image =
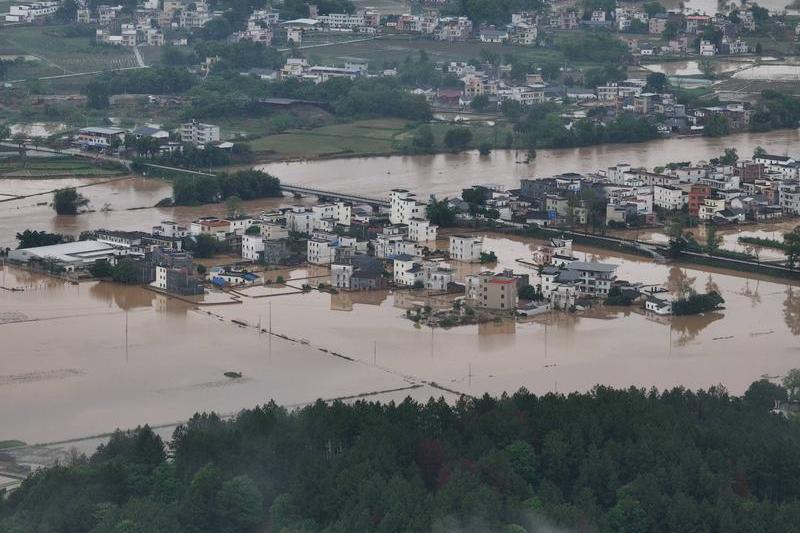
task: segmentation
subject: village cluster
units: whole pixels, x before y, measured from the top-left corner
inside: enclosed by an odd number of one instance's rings
[[[645,296],[654,313],[670,313],[667,297],[643,293],[642,286],[615,278],[617,265],[582,261],[574,255],[569,231],[586,226],[601,209],[607,226],[652,225],[677,214],[715,225],[800,215],[800,163],[789,157],[757,153],[753,159],[729,164],[675,164],[654,172],[621,164],[593,174],[565,174],[548,178],[521,180],[519,189],[506,191],[479,185],[466,190],[461,198],[421,201],[409,190],[393,189],[387,201],[341,195],[334,201],[282,208],[251,216],[235,211],[228,218],[202,217],[185,226],[166,220],[147,233],[97,230],[75,242],[9,251],[9,260],[20,263],[47,264],[50,270],[81,273],[100,261],[127,264],[127,281],[150,285],[155,289],[181,295],[202,294],[208,285],[222,287],[271,282],[269,270],[281,266],[307,264],[329,269],[330,278],[323,286],[335,291],[419,289],[435,293],[462,295],[472,308],[502,313],[536,314],[551,309],[578,309],[609,296],[615,290],[634,298]],[[516,258],[519,265],[538,269],[539,282],[533,285],[528,274],[487,270],[498,261],[481,236],[449,230],[444,236],[430,219],[433,204],[454,214],[457,227],[521,229],[534,228],[564,228],[563,238],[553,238],[527,258]],[[225,254],[226,267],[197,268],[188,249],[197,249],[199,240],[211,241],[216,252]],[[460,276],[454,265],[483,264]]]
[[[501,26],[477,24],[465,16],[441,16],[435,2],[427,2],[428,6],[420,12],[385,17],[373,8],[360,9],[353,13],[320,13],[316,5],[309,5],[307,17],[292,19],[282,18],[280,12],[272,9],[260,9],[252,12],[245,28],[229,37],[232,41],[249,40],[271,45],[273,40],[296,44],[302,43],[304,34],[312,32],[342,32],[369,35],[388,33],[407,34],[447,41],[464,41],[472,39],[488,43],[506,43],[527,46],[546,45],[549,32],[588,29],[604,29],[612,32],[646,34],[665,41],[665,45],[656,45],[637,39],[626,40],[632,51],[643,56],[696,54],[702,56],[745,54],[751,51],[739,35],[743,32],[756,30],[757,23],[749,5],[744,5],[731,16],[684,13],[680,8],[656,13],[648,13],[643,6],[619,5],[612,10],[596,9],[584,14],[574,7],[553,7],[545,12],[514,12],[508,24]],[[165,44],[164,32],[196,30],[225,12],[211,9],[206,1],[187,2],[182,0],[147,0],[132,13],[125,13],[122,5],[105,4],[95,5],[82,1],[76,15],[76,23],[98,25],[97,38],[100,42],[131,47],[139,45],[160,46]],[[7,22],[37,22],[53,16],[60,5],[56,0],[11,5],[5,18]],[[723,36],[717,41],[696,38],[708,26],[721,30]],[[175,45],[186,45],[184,37],[169,41]]]

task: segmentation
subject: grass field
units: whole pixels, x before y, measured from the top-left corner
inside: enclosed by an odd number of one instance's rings
[[[59,34],[60,28],[56,26],[36,27],[5,27],[0,34],[0,54],[7,55],[15,54],[35,56],[39,59],[35,75],[40,76],[53,75],[84,72],[136,66],[135,57],[129,49],[93,46],[91,37],[64,37]],[[14,69],[19,68],[23,70],[31,67],[13,67],[7,78],[17,79]],[[34,73],[28,73],[29,77],[34,77]]]
[[[264,157],[284,159],[302,158],[309,159],[339,155],[361,156],[370,155],[385,155],[402,153],[404,147],[410,144],[414,131],[406,121],[398,119],[377,119],[359,121],[347,124],[336,124],[308,130],[295,130],[280,134],[266,136],[248,141],[253,151]],[[502,147],[511,128],[506,122],[493,125],[485,123],[462,124],[470,129],[473,136],[472,147],[487,142],[495,147]],[[436,151],[443,151],[444,137],[447,131],[456,126],[449,123],[433,123],[429,125],[433,131]]]
[[[468,42],[451,42],[408,38],[404,36],[392,36],[370,41],[346,44],[340,44],[305,50],[305,55],[311,60],[322,64],[343,63],[343,58],[354,57],[367,59],[373,69],[382,67],[386,63],[399,63],[409,56],[416,56],[420,50],[425,50],[433,61],[461,61],[479,57],[480,51],[486,49],[503,55],[508,54],[524,58],[532,62],[560,61],[564,58],[559,52],[551,49],[484,43],[472,41]]]
[[[410,12],[411,8],[411,2],[406,0],[354,0],[354,3],[357,9],[370,8],[376,10],[382,14],[386,15],[391,14],[401,14]]]
[[[69,158],[36,159],[31,158],[26,161],[16,158],[11,159],[0,159],[0,177],[42,177],[65,176],[98,176],[119,174],[119,171],[104,169],[85,161]]]
[[[293,131],[247,141],[255,152],[271,152],[276,156],[283,158],[310,158],[330,156],[336,154],[347,155],[388,154],[398,152],[397,138],[405,132],[406,121],[397,119],[381,119],[360,121],[348,124],[337,124],[305,131]]]

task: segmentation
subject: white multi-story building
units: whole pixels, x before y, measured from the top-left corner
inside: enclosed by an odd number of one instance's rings
[[[315,217],[312,211],[303,207],[295,206],[286,212],[287,229],[290,231],[302,234],[310,234],[313,230]]]
[[[402,254],[393,258],[393,278],[396,285],[401,286],[411,287],[419,283],[424,283],[424,272],[422,266],[422,260],[418,257]]]
[[[284,239],[289,237],[289,230],[283,225],[271,222],[262,222],[259,226],[261,235],[264,239],[271,240]]]
[[[390,193],[390,215],[389,219],[392,224],[403,224],[408,225],[413,218],[425,219],[427,205],[417,201],[414,194],[404,189],[393,189]]]
[[[195,120],[182,124],[180,132],[182,142],[203,145],[220,140],[220,130],[219,126],[210,124],[200,123]]]
[[[375,257],[382,258],[390,258],[401,255],[405,255],[418,256],[422,254],[422,247],[415,242],[407,240],[403,234],[379,234],[373,242]]]
[[[336,252],[339,245],[334,234],[326,236],[319,235],[311,238],[307,242],[307,259],[309,263],[319,265],[331,265],[336,259]]]
[[[318,21],[332,29],[355,29],[365,26],[365,17],[363,12],[361,13],[348,14],[346,13],[332,13],[325,15],[321,15],[317,17]]]
[[[449,285],[454,279],[455,271],[448,264],[438,261],[426,261],[422,263],[423,276],[422,280],[425,288],[429,290],[446,291]]]
[[[476,262],[480,261],[483,241],[481,237],[466,235],[451,235],[449,242],[449,254],[451,259],[455,261],[466,262]]]
[[[334,203],[327,203],[314,205],[311,209],[313,214],[316,219],[331,219],[335,220],[337,224],[345,226],[350,226],[351,222],[352,211],[351,206],[342,202],[336,202]]]
[[[152,231],[153,235],[171,238],[183,238],[189,235],[188,229],[184,226],[179,225],[176,221],[164,220],[157,226],[153,226]]]
[[[54,14],[61,3],[49,1],[47,2],[36,2],[28,4],[16,5],[10,5],[8,14],[5,17],[6,22],[32,22],[38,19],[44,18]]]
[[[246,234],[242,236],[242,250],[241,254],[243,259],[254,261],[258,261],[260,253],[263,253],[264,249],[264,238],[260,235],[250,235]]]
[[[680,210],[683,206],[688,204],[688,192],[680,188],[666,185],[655,185],[653,188],[653,205],[669,210]]]
[[[782,184],[780,187],[779,197],[780,207],[786,213],[794,215],[800,215],[800,186],[793,184]]]
[[[438,226],[431,224],[430,221],[424,219],[414,218],[408,222],[408,239],[415,242],[436,241]]]
[[[701,40],[699,47],[699,55],[707,57],[716,55],[716,47],[712,41]]]

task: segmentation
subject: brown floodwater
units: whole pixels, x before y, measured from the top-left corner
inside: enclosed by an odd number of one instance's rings
[[[721,154],[726,147],[735,147],[742,158],[750,157],[757,146],[761,146],[773,154],[795,154],[800,146],[800,131],[795,129],[760,133],[744,133],[721,138],[688,137],[667,139],[637,144],[613,144],[573,149],[539,150],[536,159],[530,164],[523,164],[527,154],[521,151],[497,150],[489,156],[480,156],[476,151],[457,154],[442,154],[427,156],[398,156],[274,163],[257,167],[278,177],[287,183],[317,187],[324,190],[353,192],[380,197],[384,197],[391,188],[406,187],[424,198],[429,194],[458,196],[462,189],[477,184],[498,185],[507,188],[517,188],[521,178],[544,177],[567,172],[592,172],[624,162],[637,166],[651,168],[671,162],[708,160]]]
[[[540,150],[532,164],[523,164],[525,153],[498,149],[486,158],[474,152],[425,156],[400,156],[276,163],[258,166],[289,183],[311,186],[324,190],[351,192],[377,197],[386,197],[390,188],[407,187],[424,199],[429,194],[457,196],[463,188],[476,184],[491,184],[511,188],[518,187],[520,178],[543,177],[566,172],[593,172],[623,162],[651,168],[672,161],[692,161],[707,160],[722,153],[725,147],[736,147],[742,157],[748,157],[757,145],[777,154],[794,154],[800,144],[800,132],[796,130],[782,130],[766,133],[733,135],[720,139],[698,137],[669,139],[645,143],[608,145],[576,149]],[[225,205],[169,208],[152,208],[158,201],[171,195],[171,184],[160,179],[135,177],[106,183],[107,178],[29,179],[0,179],[0,201],[10,195],[26,195],[51,191],[59,187],[92,185],[79,190],[90,200],[92,212],[74,216],[57,216],[49,205],[53,196],[48,194],[0,203],[0,247],[15,247],[15,233],[29,228],[77,235],[82,231],[99,228],[126,230],[147,230],[165,218],[184,223],[205,214],[224,215]],[[244,207],[255,215],[262,210],[298,203],[293,197],[281,200],[269,199],[245,202]],[[300,203],[308,203],[314,200],[306,198]]]
[[[88,178],[80,179],[39,179],[35,180],[13,179],[0,179],[0,201],[4,198],[3,194],[26,195],[48,192],[60,187],[71,186],[82,187],[78,190],[90,200],[89,211],[76,216],[58,216],[51,207],[52,195],[46,194],[10,201],[0,202],[0,247],[16,247],[15,233],[28,229],[44,230],[76,236],[83,231],[101,228],[120,230],[141,230],[148,231],[162,220],[174,220],[185,225],[198,217],[207,215],[224,216],[226,209],[225,204],[185,207],[153,208],[161,199],[171,196],[171,183],[159,179],[133,177],[109,182],[105,179]],[[306,198],[298,200],[288,196],[282,199],[271,198],[242,202],[243,208],[256,216],[262,211],[295,204],[310,204],[314,199]]]
[[[556,313],[516,322],[509,320],[445,330],[419,327],[404,318],[405,307],[423,299],[416,294],[380,292],[330,294],[257,288],[241,291],[241,304],[196,307],[143,289],[96,282],[73,285],[4,267],[0,285],[26,289],[18,292],[0,291],[0,333],[3,347],[0,370],[0,438],[39,442],[87,436],[144,423],[159,425],[179,422],[200,409],[228,413],[272,399],[287,405],[299,405],[320,398],[333,398],[425,385],[419,388],[377,394],[374,399],[424,398],[451,394],[427,385],[433,383],[467,394],[499,393],[525,387],[535,392],[586,390],[599,383],[618,386],[703,387],[721,383],[737,394],[760,375],[779,376],[800,364],[800,288],[769,281],[658,264],[635,257],[621,257],[602,250],[578,249],[580,258],[618,263],[620,278],[663,285],[673,291],[715,288],[726,300],[725,310],[694,317],[650,319],[636,309],[600,308],[574,315]],[[536,276],[535,271],[516,261],[530,258],[536,240],[485,235],[485,248],[498,254],[496,269],[507,267]],[[287,271],[287,280],[298,280],[323,273],[318,268]],[[231,380],[222,376],[228,370],[242,371],[243,379]],[[256,324],[292,340],[257,333]],[[459,277],[482,267],[459,267]],[[239,327],[233,320],[251,325]]]

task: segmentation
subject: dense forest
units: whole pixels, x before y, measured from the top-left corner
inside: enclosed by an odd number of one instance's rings
[[[422,404],[409,399],[398,404],[321,402],[291,412],[270,402],[225,421],[213,414],[198,414],[176,430],[167,446],[147,427],[115,435],[92,456],[37,472],[0,505],[0,533],[135,532],[303,532],[500,531],[508,533],[569,530],[583,532],[796,532],[800,519],[800,428],[796,421],[768,412],[776,398],[786,400],[787,390],[764,380],[754,383],[743,397],[732,397],[721,387],[695,392],[679,388],[663,392],[599,387],[588,393],[537,396],[522,390],[510,396],[460,400],[453,406],[441,399]]]

